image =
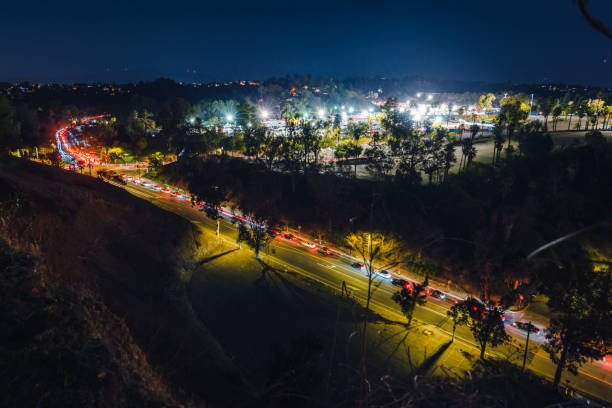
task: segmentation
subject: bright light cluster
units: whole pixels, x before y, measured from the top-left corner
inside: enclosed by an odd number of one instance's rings
[[[58,151],[62,159],[67,162],[77,162],[81,161],[85,163],[89,163],[93,165],[99,165],[99,160],[93,155],[83,151],[75,147],[71,147],[66,140],[66,135],[69,131],[77,126],[77,124],[72,124],[60,129],[56,132],[56,138]],[[97,115],[99,116],[85,117],[82,119],[80,124],[84,124],[90,121],[106,117],[111,115]]]

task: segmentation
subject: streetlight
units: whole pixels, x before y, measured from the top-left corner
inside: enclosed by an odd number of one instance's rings
[[[325,111],[323,109],[319,109],[317,113],[319,118],[322,119],[323,119],[325,115]]]
[[[352,107],[349,108],[349,113],[353,113],[354,112],[354,108]]]
[[[422,95],[420,92],[416,94],[417,98],[420,98]]]
[[[260,116],[264,119],[265,119],[269,116],[269,112],[267,110],[263,109],[260,112]]]
[[[227,114],[226,117],[226,121],[231,122],[232,122],[234,118],[232,114]]]

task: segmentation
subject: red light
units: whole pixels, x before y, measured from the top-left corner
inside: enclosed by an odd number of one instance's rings
[[[473,308],[474,311],[477,311],[477,307],[475,305]]]
[[[407,289],[409,288],[409,284],[407,282],[404,284],[404,288]]]

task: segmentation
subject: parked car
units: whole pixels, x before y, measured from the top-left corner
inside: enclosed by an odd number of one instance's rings
[[[523,331],[535,333],[536,335],[540,335],[540,329],[528,322],[519,322],[521,321],[512,323],[512,325]]]
[[[329,255],[331,254],[331,250],[327,247],[323,247],[319,248],[318,252],[324,255]]]
[[[382,279],[387,280],[391,280],[391,274],[386,270],[380,270],[376,272],[375,275]]]
[[[354,268],[358,269],[363,270],[365,269],[365,265],[361,263],[357,262],[356,262],[351,265]]]
[[[269,228],[268,227],[267,232],[270,236],[274,238],[275,237],[280,234],[281,231],[277,229]]]
[[[442,299],[442,300],[446,298],[446,295],[442,292],[438,290],[432,290],[429,295],[435,298]]]
[[[410,288],[411,284],[411,283],[403,279],[393,279],[391,283],[396,286],[398,286],[406,289]]]

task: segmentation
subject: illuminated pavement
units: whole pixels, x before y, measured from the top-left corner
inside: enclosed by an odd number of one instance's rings
[[[317,250],[306,247],[296,240],[283,239],[282,234],[273,240],[269,251],[262,253],[262,259],[277,269],[296,272],[340,292],[343,280],[347,287],[357,299],[364,303],[367,293],[367,278],[363,272],[351,266],[352,259],[342,256],[319,254]],[[566,385],[568,380],[571,387],[595,396],[606,401],[612,401],[612,365],[609,361],[585,364],[577,377],[564,372],[562,383]],[[134,195],[151,202],[161,208],[179,215],[199,226],[214,232],[216,228],[216,221],[212,220],[199,210],[192,208],[189,201],[172,198],[169,194],[165,194],[137,185],[130,183],[122,187]],[[451,336],[452,324],[446,316],[446,312],[452,303],[429,297],[427,304],[416,309],[414,319],[433,326]],[[372,310],[388,319],[405,323],[405,319],[391,298],[392,294],[398,289],[387,282],[382,282],[377,279],[373,287]],[[545,352],[540,349],[528,366],[532,371],[552,379],[555,367]],[[220,224],[220,234],[222,239],[235,244],[237,237],[236,226],[223,218]],[[456,334],[456,342],[478,349],[470,331],[465,327],[458,327]],[[507,324],[506,330],[519,342],[524,342],[525,333]],[[530,344],[543,342],[543,336],[532,336]],[[503,350],[492,349],[486,352],[490,355],[503,355]]]
[[[273,240],[269,250],[262,254],[262,259],[277,269],[299,273],[321,284],[340,292],[344,281],[351,294],[363,304],[367,295],[367,278],[364,272],[350,265],[355,261],[346,255],[325,255],[318,252],[316,248],[310,248],[302,245],[303,240],[287,240],[281,234]],[[134,195],[151,202],[161,208],[179,215],[199,226],[212,231],[216,231],[216,221],[210,219],[201,211],[191,207],[190,201],[174,198],[169,194],[160,192],[132,183],[123,186],[113,183]],[[564,372],[562,383],[607,401],[612,401],[612,364],[608,362],[596,362],[583,365],[577,377]],[[453,302],[428,297],[427,304],[416,309],[413,319],[434,327],[451,337],[452,325],[445,313]],[[407,321],[390,297],[397,289],[387,281],[383,282],[377,279],[373,286],[371,307],[373,311],[390,320],[400,322]],[[550,378],[554,375],[555,366],[550,360],[547,354],[540,349],[527,367],[538,374]],[[237,245],[237,227],[223,217],[220,223],[220,238]],[[468,328],[458,327],[456,333],[456,341],[468,347],[478,349]],[[524,342],[525,333],[507,324],[506,329],[516,342]],[[78,158],[88,157],[75,146],[66,153]],[[487,355],[503,355],[503,350],[489,349]],[[534,343],[543,343],[543,336],[531,336]],[[58,132],[58,137],[61,142],[64,138],[65,127]]]

